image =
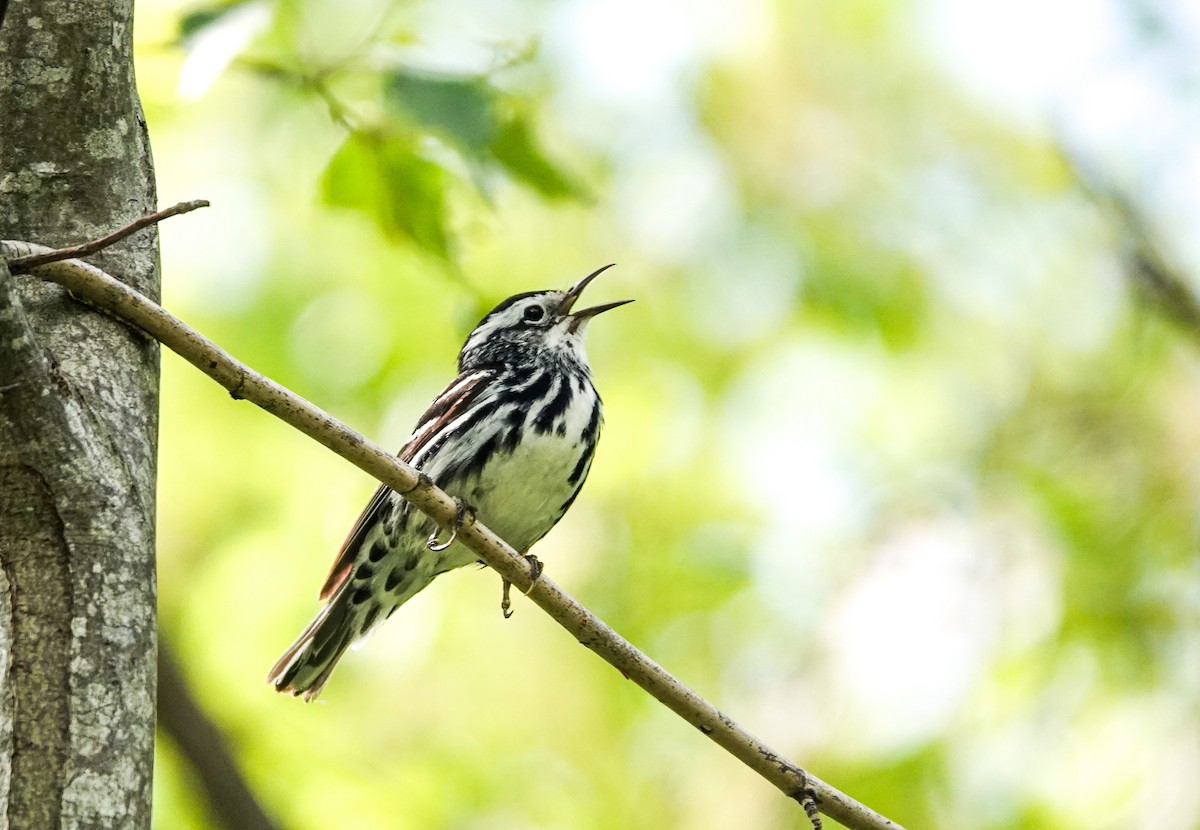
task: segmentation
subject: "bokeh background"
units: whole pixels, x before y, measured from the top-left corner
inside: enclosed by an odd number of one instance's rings
[[[1200,6],[1188,0],[425,0],[266,0],[212,4],[159,0],[138,5],[138,72],[156,157],[161,203],[208,197],[214,207],[162,226],[165,304],[241,358],[384,444],[399,448],[427,401],[451,378],[459,343],[486,308],[514,291],[564,286],[605,262],[619,263],[588,292],[594,301],[638,299],[592,326],[589,351],[609,418],[588,485],[568,516],[537,548],[550,576],[743,725],[828,781],[911,828],[1200,828],[1200,467],[1200,232]],[[375,486],[369,478],[165,354],[160,503],[160,596],[164,638],[262,804],[282,828],[647,828],[806,827],[798,808],[646,696],[522,599],[503,622],[495,574],[470,568],[439,579],[342,664],[318,705],[274,695],[265,671],[317,608],[316,593],[340,541]],[[218,826],[197,776],[169,735],[161,736],[155,825],[172,830]]]

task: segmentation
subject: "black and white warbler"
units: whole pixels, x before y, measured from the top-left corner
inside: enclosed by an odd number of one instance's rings
[[[584,351],[585,328],[593,316],[632,301],[618,301],[571,312],[585,287],[609,266],[603,267],[564,291],[547,290],[517,294],[498,304],[471,332],[459,355],[459,375],[431,405],[398,455],[459,500],[462,511],[469,511],[523,555],[559,521],[578,495],[591,465],[602,422],[602,407]],[[321,691],[344,651],[443,573],[476,562],[476,556],[460,543],[436,544],[438,526],[386,486],[380,486],[349,533],[319,596],[328,603],[272,668],[267,680],[279,691],[314,699]],[[508,617],[508,586],[506,582],[502,607]]]

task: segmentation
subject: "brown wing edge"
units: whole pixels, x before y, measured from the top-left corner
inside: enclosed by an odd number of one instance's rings
[[[465,377],[460,375],[439,395],[421,417],[413,434],[397,454],[402,460],[410,461],[429,440],[438,433],[443,425],[453,419],[477,397],[492,373],[484,370]],[[363,542],[367,533],[373,526],[393,491],[387,485],[380,485],[342,543],[329,574],[319,594],[320,601],[328,601],[347,579],[353,569],[355,557]]]
[[[385,485],[380,485],[373,495],[367,506],[358,518],[341,545],[333,566],[319,594],[319,599],[325,601],[329,599],[346,579],[353,567],[355,555],[364,540],[367,532],[373,525],[392,492],[391,488]]]

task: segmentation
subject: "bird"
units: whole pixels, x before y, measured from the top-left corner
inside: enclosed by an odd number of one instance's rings
[[[563,517],[578,495],[590,470],[603,420],[602,401],[594,385],[583,342],[589,322],[597,315],[633,301],[624,299],[574,311],[581,294],[610,264],[594,271],[565,290],[542,290],[516,294],[500,302],[472,329],[458,356],[458,375],[425,411],[398,455],[457,500],[456,528],[470,515],[491,529],[531,562],[535,576],[540,576],[541,563],[527,552]],[[439,575],[476,562],[478,557],[452,536],[444,543],[437,542],[439,526],[384,484],[378,488],[344,540],[318,598],[327,603],[270,670],[268,681],[278,691],[313,700],[320,694],[346,649],[366,636]],[[510,616],[507,580],[503,583],[502,612]]]

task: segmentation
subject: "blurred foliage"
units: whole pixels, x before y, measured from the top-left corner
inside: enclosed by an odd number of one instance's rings
[[[230,62],[284,84],[290,84],[326,102],[331,116],[348,134],[326,169],[324,195],[330,204],[364,211],[389,235],[405,237],[425,250],[444,258],[450,255],[445,205],[450,174],[474,182],[481,193],[488,189],[488,177],[497,171],[549,198],[582,198],[585,188],[541,151],[532,122],[532,106],[496,83],[494,75],[530,60],[519,52],[505,57],[505,63],[475,74],[451,74],[412,67],[392,48],[413,38],[401,9],[379,5],[359,41],[332,49],[311,16],[311,2],[227,0],[183,13],[177,21],[177,43],[217,71]],[[336,3],[331,5],[319,15],[336,13]],[[422,146],[431,140],[439,142],[436,148]],[[453,150],[453,158],[438,150]]]
[[[138,8],[137,59],[164,201],[210,197],[214,208],[163,225],[164,302],[237,355],[369,435],[398,448],[426,403],[450,378],[461,339],[488,306],[513,292],[567,284],[606,261],[620,263],[592,288],[596,300],[638,298],[594,327],[588,347],[609,418],[582,498],[537,550],[553,578],[732,717],[832,783],[911,828],[1200,827],[1200,563],[1197,546],[1200,361],[1193,335],[1138,303],[1125,262],[1126,222],[1079,186],[1071,160],[1084,157],[1123,191],[1194,296],[1200,283],[1194,228],[1200,152],[1194,64],[1197,25],[1184,4],[1107,1],[1091,6],[757,0],[751,3],[250,0],[215,4],[147,3]],[[440,579],[345,660],[317,706],[276,697],[261,679],[317,606],[315,595],[339,542],[373,488],[363,476],[166,355],[161,450],[161,608],[164,631],[265,804],[287,828],[686,828],[807,826],[794,806],[577,645],[528,604],[501,621],[495,575],[467,569]],[[155,818],[160,828],[203,828],[207,818],[187,769],[164,741]]]

